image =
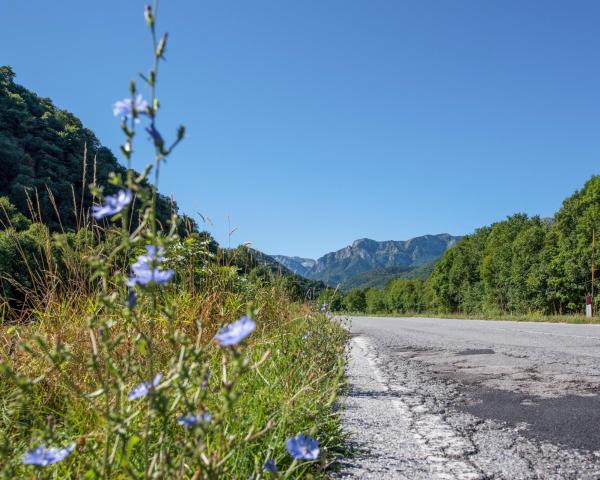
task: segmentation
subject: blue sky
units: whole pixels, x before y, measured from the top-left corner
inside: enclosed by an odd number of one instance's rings
[[[159,27],[170,32],[168,63],[163,66],[158,94],[163,105],[160,127],[164,134],[185,123],[190,136],[165,167],[160,190],[174,194],[184,212],[194,216],[198,211],[213,221],[207,227],[223,245],[228,245],[228,217],[235,231],[230,245],[247,242],[268,253],[316,257],[363,237],[400,240],[428,233],[464,234],[516,212],[549,216],[559,208],[562,201],[599,170],[600,148],[600,2],[593,0],[551,1],[493,0],[361,0],[161,1]],[[144,2],[131,0],[78,1],[2,0],[1,63],[13,66],[18,82],[79,116],[103,143],[117,152],[122,136],[110,110],[114,101],[127,95],[128,81],[149,68],[149,45],[142,14]],[[139,168],[149,159],[149,150],[140,147],[135,165]]]

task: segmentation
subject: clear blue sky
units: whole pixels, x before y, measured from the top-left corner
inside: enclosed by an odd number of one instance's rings
[[[201,212],[213,220],[209,230],[227,246],[227,217],[237,229],[231,244],[249,241],[264,252],[315,257],[344,246],[357,238],[404,239],[428,233],[464,234],[518,211],[549,216],[594,173],[599,173],[600,147],[600,3],[596,0],[459,0],[263,0],[162,0],[159,28],[170,31],[171,41],[158,92],[164,106],[161,130],[173,132],[180,121],[188,127],[189,137],[164,170],[161,191],[174,194],[185,213]],[[142,14],[144,2],[135,0],[76,0],[45,1],[2,0],[1,63],[13,66],[19,82],[79,116],[116,153],[122,137],[111,111],[112,102],[127,95],[128,80],[148,68],[148,39]],[[136,158],[136,167],[140,168],[148,157]]]

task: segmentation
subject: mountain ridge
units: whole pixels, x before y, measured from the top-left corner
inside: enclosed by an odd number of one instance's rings
[[[424,235],[405,240],[391,240],[379,241],[367,238],[361,238],[356,240],[351,244],[336,251],[327,253],[316,260],[297,256],[269,255],[290,270],[297,274],[313,280],[319,280],[331,286],[342,284],[354,276],[376,269],[387,270],[401,267],[414,268],[435,261],[449,248],[456,244],[461,237],[445,233]]]

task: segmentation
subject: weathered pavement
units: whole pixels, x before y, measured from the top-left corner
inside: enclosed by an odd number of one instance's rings
[[[348,369],[349,391],[343,412],[343,425],[350,435],[354,456],[344,460],[338,478],[387,479],[600,479],[600,370],[600,325],[578,325],[414,318],[352,317],[351,359]]]

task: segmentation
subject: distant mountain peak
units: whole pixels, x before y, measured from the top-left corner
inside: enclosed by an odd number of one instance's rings
[[[354,241],[351,246],[353,248],[362,248],[376,246],[379,242],[376,241],[372,239],[366,238],[362,238]]]
[[[385,241],[378,241],[368,238],[362,238],[355,240],[352,244],[334,252],[328,253],[316,260],[293,256],[271,255],[274,259],[295,273],[310,279],[323,281],[331,286],[335,286],[346,281],[355,276],[376,269],[380,269],[411,268],[418,267],[436,260],[449,248],[455,245],[461,237],[451,235],[446,233],[434,235],[429,234],[402,241],[389,240]]]

